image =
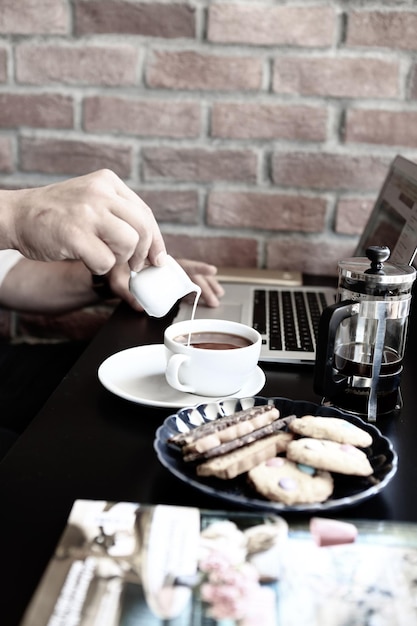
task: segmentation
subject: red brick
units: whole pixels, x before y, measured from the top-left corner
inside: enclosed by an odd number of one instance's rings
[[[18,82],[32,84],[78,84],[116,86],[131,85],[135,84],[138,60],[136,47],[127,45],[114,45],[110,47],[87,45],[80,46],[43,44],[20,44],[16,50],[16,76]]]
[[[135,135],[148,136],[179,137],[198,137],[200,132],[200,104],[196,102],[181,102],[161,100],[133,100],[124,98],[96,96],[84,99],[84,128],[89,132],[118,132]]]
[[[193,189],[188,190],[164,189],[157,189],[155,190],[137,190],[138,195],[150,206],[158,222],[165,222],[189,224],[194,224],[198,223],[199,215],[199,202],[197,190]]]
[[[157,88],[203,90],[219,90],[223,91],[236,90],[242,90],[247,91],[260,89],[262,82],[262,60],[243,56],[227,56],[203,54],[192,51],[186,50],[181,52],[167,51],[155,51],[146,68],[146,80],[149,87]]]
[[[0,48],[0,82],[6,82],[7,78],[7,52],[4,48]]]
[[[4,137],[0,136],[0,171],[5,173],[9,173],[13,171],[13,153],[12,142],[9,137]]]
[[[343,198],[338,201],[337,207],[335,229],[337,233],[352,235],[359,235],[362,233],[375,202],[375,199],[369,200],[357,198]]]
[[[86,0],[75,1],[75,28],[78,35],[98,33],[125,33],[152,37],[175,38],[195,38],[195,9],[179,2],[178,4],[146,3],[138,3],[110,0],[103,0],[99,2]]]
[[[22,171],[31,171],[52,174],[56,173],[72,175],[80,175],[103,168],[111,169],[123,178],[127,178],[131,175],[132,163],[132,151],[130,147],[116,144],[59,139],[27,138],[23,137],[20,141],[21,167]]]
[[[417,143],[417,112],[413,111],[398,111],[359,109],[350,109],[347,113],[345,127],[345,141],[352,142],[391,145],[398,145],[416,147]]]
[[[300,271],[309,275],[337,276],[337,264],[338,260],[352,256],[356,246],[356,241],[336,240],[330,236],[319,241],[306,240],[305,238],[285,237],[287,238],[274,239],[267,242],[267,267],[271,269],[280,269],[288,271]]]
[[[144,179],[149,180],[165,179],[200,182],[208,182],[216,180],[233,181],[256,182],[257,162],[256,156],[251,150],[209,150],[201,148],[165,148],[153,147],[142,149]]]
[[[16,34],[25,35],[60,34],[60,35],[69,33],[70,21],[70,14],[68,4],[65,0],[0,0],[0,33],[8,35]]]
[[[31,94],[9,93],[0,93],[0,127],[5,128],[11,128],[21,126],[48,128],[72,128],[73,124],[73,101],[71,97],[62,96],[58,94]]]
[[[417,11],[397,11],[393,10],[375,11],[360,10],[348,12],[347,24],[346,45],[351,46],[367,46],[387,48],[417,50],[416,31],[417,33]]]
[[[220,266],[243,267],[256,267],[257,263],[257,241],[253,238],[228,237],[214,236],[177,235],[168,233],[163,235],[166,243],[168,251],[177,258],[186,258],[203,261]]]
[[[208,23],[208,40],[213,42],[236,43],[259,45],[287,45],[307,47],[311,46],[324,47],[331,46],[335,37],[337,21],[334,9],[323,6],[315,7],[293,7],[269,6],[265,4],[254,6],[247,4],[219,4],[209,6]]]
[[[322,232],[325,223],[326,201],[319,198],[302,197],[299,195],[291,196],[275,193],[239,192],[224,192],[214,191],[209,194],[208,205],[208,224],[212,226],[239,227],[261,229],[276,231]]]
[[[322,141],[326,140],[327,109],[323,107],[304,106],[290,105],[292,106],[264,104],[238,103],[213,103],[211,133],[213,137],[272,139],[290,139],[312,141]]]
[[[273,73],[273,91],[282,94],[317,96],[375,98],[388,98],[400,96],[399,88],[400,68],[398,61],[388,61],[380,59],[339,57],[335,58],[319,57],[286,57],[275,59]]]
[[[335,154],[322,152],[316,153],[277,153],[272,156],[272,179],[275,184],[302,188],[344,190],[377,190],[382,183],[386,175],[390,161],[389,157],[377,157],[364,155],[352,156],[348,154]]]

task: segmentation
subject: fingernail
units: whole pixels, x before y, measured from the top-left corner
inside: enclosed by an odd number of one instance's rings
[[[139,263],[131,265],[131,269],[134,273],[138,273],[143,267],[143,262],[139,262]]]
[[[167,254],[165,251],[161,251],[157,256],[155,260],[155,265],[158,266],[164,266],[167,260]]]

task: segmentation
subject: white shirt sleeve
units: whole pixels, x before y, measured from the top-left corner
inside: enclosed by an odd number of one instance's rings
[[[22,254],[18,251],[9,249],[10,250],[0,250],[0,287],[8,273],[20,260],[24,258]]]

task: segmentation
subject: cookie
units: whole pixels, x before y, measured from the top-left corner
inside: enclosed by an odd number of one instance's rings
[[[185,460],[190,460],[189,457],[197,456],[233,440],[237,440],[272,423],[278,424],[278,429],[284,429],[286,423],[278,419],[278,411],[271,410],[256,414],[247,419],[222,429],[203,436],[190,443],[183,446],[182,450]]]
[[[279,412],[273,405],[260,405],[241,410],[230,415],[222,416],[216,419],[211,420],[191,429],[185,433],[181,432],[171,436],[168,440],[168,443],[181,447],[190,444],[200,438],[220,431],[240,422],[247,420],[264,413],[272,413],[276,419],[279,417]]]
[[[285,419],[277,419],[259,428],[252,430],[233,439],[224,442],[199,452],[194,450],[188,453],[188,446],[183,447],[184,461],[189,462],[197,462],[220,456],[251,444],[268,436],[278,433],[284,429],[286,424]],[[295,436],[291,433],[286,433],[288,441]]]
[[[280,433],[268,436],[249,444],[234,451],[216,457],[196,466],[196,472],[198,476],[214,476],[221,479],[231,479],[247,471],[256,465],[269,458],[273,458],[279,453],[285,450],[289,443],[293,438],[292,433],[280,432]]]
[[[286,454],[289,459],[296,462],[306,464],[316,468],[348,475],[363,476],[369,476],[374,472],[366,454],[358,448],[349,444],[327,440],[303,437],[289,443]]]
[[[303,464],[299,464],[283,457],[276,457],[263,462],[252,469],[248,473],[249,480],[257,492],[269,500],[280,502],[287,505],[318,503],[326,501],[333,492],[333,479],[329,471],[318,470]]]
[[[321,439],[325,439],[348,444],[363,448],[368,447],[372,445],[372,436],[366,431],[346,420],[342,418],[306,415],[292,422],[289,426],[290,430],[295,433],[303,436]]]

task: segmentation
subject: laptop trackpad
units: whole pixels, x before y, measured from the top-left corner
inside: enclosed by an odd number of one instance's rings
[[[197,306],[195,318],[200,319],[224,319],[238,322],[242,322],[242,305],[238,303],[234,303],[226,304],[226,303],[214,308],[203,306]],[[176,322],[190,319],[192,312],[192,306],[183,302],[180,306],[178,313],[174,320]]]

